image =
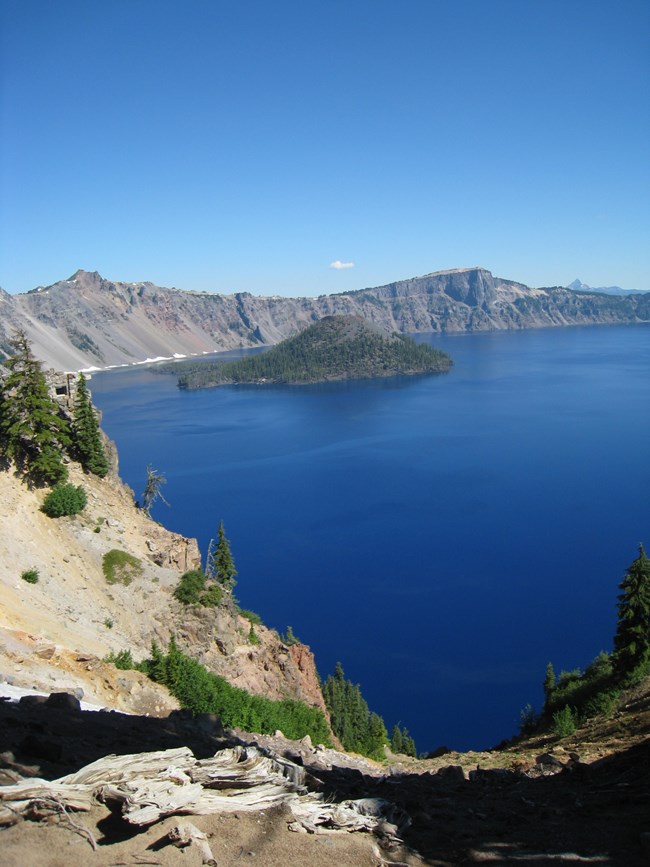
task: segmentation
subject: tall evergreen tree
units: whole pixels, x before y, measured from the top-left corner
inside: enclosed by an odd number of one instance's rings
[[[398,724],[393,727],[390,742],[391,750],[395,753],[416,757],[417,755],[414,739],[410,736],[406,728],[402,729]]]
[[[619,676],[623,676],[633,671],[645,663],[650,662],[650,561],[646,555],[643,546],[639,545],[639,557],[631,564],[619,586],[621,592],[619,596],[617,629],[614,640],[614,671]]]
[[[393,728],[390,741],[390,746],[392,751],[398,754],[403,752],[403,736],[400,727],[396,724]]]
[[[223,521],[220,521],[217,543],[214,555],[214,567],[216,575],[216,580],[227,588],[231,589],[236,585],[235,577],[237,573],[229,542],[225,535]]]
[[[553,664],[549,661],[546,669],[543,687],[545,698],[548,700],[555,686],[556,679]]]
[[[323,694],[331,719],[332,729],[346,750],[357,752],[367,756],[379,759],[384,758],[383,747],[387,740],[387,733],[382,718],[375,713],[371,713],[359,687],[346,679],[341,664],[337,663],[333,674],[326,681],[323,687]]]
[[[0,383],[0,453],[4,459],[14,463],[17,473],[23,476],[29,484],[42,485],[54,485],[66,479],[67,473],[63,460],[64,450],[70,445],[69,426],[56,403],[50,396],[40,362],[35,359],[25,332],[20,329],[10,341],[17,353],[3,363],[10,373]]]
[[[102,442],[96,414],[92,404],[84,375],[80,373],[78,379],[73,411],[73,431],[75,439],[75,448],[81,464],[86,471],[103,478],[107,473],[109,468],[108,460]]]

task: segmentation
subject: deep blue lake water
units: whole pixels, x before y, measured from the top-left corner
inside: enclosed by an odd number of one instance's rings
[[[236,593],[243,607],[255,609],[267,624],[284,632],[287,625],[314,650],[321,676],[331,673],[337,660],[390,728],[398,720],[415,736],[418,749],[488,747],[517,731],[520,711],[528,702],[540,707],[546,662],[552,660],[557,671],[586,665],[601,649],[610,649],[616,620],[617,585],[642,540],[650,545],[650,325],[635,325],[420,337],[451,353],[456,365],[448,375],[297,387],[227,387],[188,393],[177,390],[174,377],[156,375],[141,367],[94,375],[91,384],[94,401],[104,411],[103,426],[119,447],[121,475],[140,495],[149,463],[168,477],[164,492],[171,506],[157,505],[153,515],[175,531],[198,537],[203,555],[223,518],[239,573]]]

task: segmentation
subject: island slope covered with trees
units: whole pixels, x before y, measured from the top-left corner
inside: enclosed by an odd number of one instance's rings
[[[226,384],[247,383],[313,383],[335,380],[372,378],[389,376],[447,372],[453,363],[449,355],[426,344],[417,344],[412,339],[396,333],[389,333],[357,316],[333,315],[314,323],[296,336],[287,339],[265,353],[231,361],[192,362],[160,368],[166,372],[179,372],[178,385],[184,389],[194,389]]]

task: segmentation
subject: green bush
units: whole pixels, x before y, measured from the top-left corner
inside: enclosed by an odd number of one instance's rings
[[[153,679],[166,685],[183,706],[191,709],[193,713],[211,712],[219,715],[224,726],[229,727],[237,726],[251,732],[270,734],[279,729],[290,739],[299,739],[307,735],[316,743],[331,745],[329,729],[322,710],[296,700],[286,699],[278,701],[251,694],[231,685],[223,678],[211,673],[195,660],[181,652],[172,638],[166,655],[156,645],[152,645],[152,658],[140,667]]]
[[[240,609],[239,614],[246,619],[253,625],[262,625],[262,618],[255,612],[250,610],[244,609]]]
[[[44,513],[50,517],[55,518],[65,516],[73,516],[81,512],[86,505],[87,501],[86,494],[82,486],[75,486],[68,483],[56,485],[46,496],[41,508]]]
[[[182,574],[179,584],[174,591],[174,597],[183,604],[198,604],[202,593],[205,587],[206,579],[204,573],[199,569],[195,569]]]
[[[611,689],[596,694],[586,702],[582,710],[581,715],[585,720],[595,716],[604,715],[608,717],[612,714],[615,709],[621,693],[615,689]]]
[[[103,562],[102,566],[104,575],[109,584],[114,584],[120,582],[128,586],[133,578],[142,574],[142,568],[141,561],[136,557],[118,549],[112,549],[103,556]]]
[[[574,733],[576,729],[576,720],[577,714],[572,708],[567,705],[560,710],[556,711],[553,715],[553,730],[555,735],[559,737],[567,737]]]
[[[612,655],[602,650],[599,655],[595,657],[585,670],[585,676],[591,680],[611,677],[613,670]]]
[[[195,569],[182,574],[179,584],[175,590],[173,595],[177,600],[186,605],[194,604],[206,607],[216,606],[220,603],[222,596],[222,589],[218,584],[211,582],[206,591],[206,577],[201,569]]]
[[[586,668],[583,674],[579,668],[569,672],[562,672],[558,678],[556,684],[546,690],[546,699],[544,707],[544,713],[547,719],[552,717],[556,711],[560,711],[567,706],[571,706],[576,712],[577,717],[582,719],[594,715],[591,708],[598,707],[599,695],[609,692],[614,688],[614,679],[612,659],[611,655],[602,651]]]
[[[255,631],[253,624],[251,622],[248,638],[249,643],[253,645],[260,645],[260,640]]]
[[[130,650],[123,650],[115,654],[111,652],[105,657],[103,661],[112,664],[117,668],[123,670],[132,670],[136,668],[136,664],[133,658]]]
[[[645,680],[645,678],[650,677],[650,659],[638,665],[623,677],[620,683],[625,688],[630,688],[638,685]]]
[[[200,600],[200,604],[205,607],[215,607],[220,604],[223,594],[222,588],[217,583],[212,583],[201,597]]]
[[[112,664],[117,668],[123,670],[135,670],[149,675],[149,661],[136,662],[133,658],[130,650],[123,650],[115,654],[111,652],[102,661]]]
[[[21,578],[26,582],[32,584],[36,584],[39,579],[39,571],[35,568],[31,568],[33,569],[26,570],[21,573]]]
[[[280,637],[281,641],[287,646],[297,645],[301,643],[300,639],[294,634],[291,626],[289,625],[287,629],[285,634],[281,634]]]

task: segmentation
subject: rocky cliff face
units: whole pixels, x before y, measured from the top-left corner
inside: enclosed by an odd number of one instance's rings
[[[315,298],[256,297],[248,293],[224,295],[168,289],[148,283],[125,283],[108,281],[95,272],[78,271],[69,279],[19,296],[0,295],[0,309],[4,331],[0,336],[0,352],[7,352],[7,336],[18,324],[26,330],[37,356],[47,363],[67,370],[133,363],[162,356],[197,354],[280,342],[326,315],[349,314],[360,316],[387,330],[405,332],[449,332],[558,326],[563,325],[650,321],[650,293],[623,297],[606,296],[596,292],[579,294],[565,288],[537,289],[496,277],[481,267],[437,272],[375,288]]]
[[[239,687],[273,698],[292,697],[323,708],[313,657],[306,646],[286,647],[275,632],[258,625],[259,646],[248,642],[250,624],[233,610],[184,607],[172,595],[182,573],[201,565],[197,541],[169,531],[149,519],[134,504],[132,492],[115,476],[104,479],[84,475],[78,465],[69,464],[70,482],[83,485],[89,498],[85,509],[77,518],[49,519],[40,510],[45,491],[30,491],[9,472],[0,470],[0,501],[3,505],[3,524],[0,539],[0,681],[50,691],[58,689],[75,690],[89,702],[139,713],[164,714],[177,705],[165,690],[135,672],[120,672],[100,660],[109,653],[129,649],[136,660],[148,656],[153,639],[164,647],[174,633],[184,650]],[[128,585],[107,583],[102,567],[103,555],[116,548],[137,558],[143,569]],[[25,583],[20,574],[36,568],[40,577],[36,584]]]

